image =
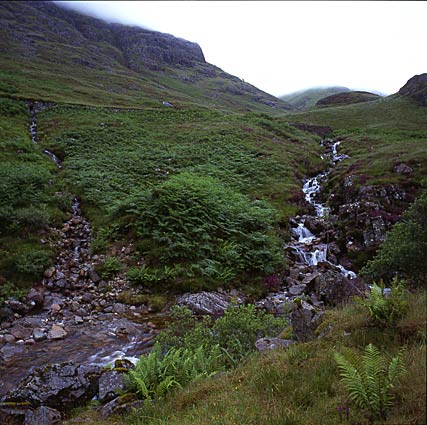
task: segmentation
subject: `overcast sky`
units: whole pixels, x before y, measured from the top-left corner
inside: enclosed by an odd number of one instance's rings
[[[341,85],[354,89],[376,90],[386,94],[395,93],[413,75],[427,72],[427,2],[367,1],[211,1],[61,1],[69,7],[109,21],[135,25],[167,33],[198,43],[201,47],[207,61],[271,94],[277,96],[315,86]]]

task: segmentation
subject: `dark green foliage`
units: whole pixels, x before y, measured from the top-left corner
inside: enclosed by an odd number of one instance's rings
[[[343,354],[335,353],[335,359],[340,369],[341,379],[345,386],[352,401],[360,408],[368,410],[372,419],[385,419],[389,410],[393,403],[393,395],[391,391],[397,378],[405,372],[405,369],[402,362],[403,351],[401,350],[396,356],[392,358],[388,365],[378,349],[370,343],[366,348],[365,352],[361,358],[350,350],[346,350]]]
[[[396,224],[388,234],[385,241],[378,250],[377,254],[373,260],[367,263],[361,273],[367,277],[374,278],[385,278],[390,279],[396,272],[403,277],[415,283],[421,284],[425,284],[427,275],[427,262],[422,259],[427,251],[427,194],[425,191],[404,214],[401,222]]]
[[[215,179],[188,173],[182,173],[172,177],[150,191],[128,200],[121,206],[132,223],[130,227],[135,230],[137,236],[145,241],[144,258],[149,266],[130,270],[128,277],[133,281],[152,286],[158,282],[168,282],[177,278],[200,279],[200,285],[219,284],[238,281],[246,274],[265,275],[273,273],[283,264],[283,256],[278,239],[273,235],[274,211],[261,201],[251,201],[243,195],[228,188]]]
[[[44,250],[34,250],[18,255],[15,259],[15,263],[16,271],[19,273],[30,275],[35,278],[40,276],[44,270],[45,270],[52,264],[51,257],[51,252]]]
[[[395,280],[392,283],[390,293],[386,294],[384,290],[384,284],[378,285],[374,283],[372,289],[369,293],[366,299],[356,298],[356,301],[367,309],[372,320],[378,325],[382,327],[394,327],[398,321],[404,317],[408,309],[408,305],[405,299],[406,292],[403,282]]]
[[[97,266],[96,270],[99,274],[102,279],[105,280],[111,279],[113,277],[119,272],[123,269],[123,266],[118,258],[114,257],[107,257],[105,261]]]
[[[230,306],[225,312],[224,315],[213,322],[209,316],[205,316],[200,320],[196,319],[186,307],[176,307],[173,311],[172,317],[173,323],[155,339],[166,349],[173,347],[181,347],[195,349],[201,345],[210,346],[218,345],[224,350],[223,362],[229,366],[234,366],[254,352],[256,340],[262,337],[278,335],[288,322],[283,318],[276,318],[272,315],[256,309],[253,305]]]
[[[140,357],[135,369],[129,371],[129,378],[130,388],[137,392],[141,398],[148,399],[158,399],[163,398],[169,393],[183,387],[191,382],[204,377],[209,377],[224,369],[221,361],[222,353],[218,345],[208,347],[200,346],[194,350],[186,348],[172,348],[163,355],[160,344],[156,344],[148,355]]]

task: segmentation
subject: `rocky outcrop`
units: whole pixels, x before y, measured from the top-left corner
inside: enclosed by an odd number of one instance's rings
[[[422,73],[424,74],[416,75],[409,79],[407,83],[400,89],[398,93],[400,96],[404,96],[413,98],[420,106],[427,107],[427,73]]]
[[[258,340],[257,340],[255,344],[256,347],[258,351],[262,353],[273,349],[282,348],[286,348],[295,343],[297,341],[278,338],[262,338]]]
[[[3,403],[17,402],[20,403],[28,402],[32,407],[45,406],[57,409],[66,410],[83,404],[92,399],[98,393],[98,381],[101,374],[101,369],[96,366],[86,366],[82,365],[78,366],[71,363],[49,365],[36,370],[20,383],[16,389],[8,393],[2,400]]]
[[[322,309],[317,308],[303,300],[297,300],[293,305],[291,315],[291,324],[293,333],[299,342],[306,342],[315,338],[315,332],[322,320],[324,314]]]

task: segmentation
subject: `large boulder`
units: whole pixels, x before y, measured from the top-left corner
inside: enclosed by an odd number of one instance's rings
[[[306,342],[315,338],[315,332],[322,320],[324,312],[320,309],[302,300],[296,300],[292,307],[291,318],[291,322],[293,333],[299,342]]]
[[[209,315],[217,316],[222,315],[232,302],[243,303],[242,299],[238,297],[234,297],[230,294],[219,292],[199,292],[201,293],[187,294],[182,295],[177,298],[178,305],[186,306],[196,314]]]
[[[63,411],[83,404],[92,399],[98,393],[98,383],[101,373],[101,369],[97,366],[76,365],[68,361],[68,363],[48,365],[37,369],[21,382],[16,389],[11,391],[4,396],[2,402],[28,402],[32,406],[36,407],[41,406],[46,406]]]

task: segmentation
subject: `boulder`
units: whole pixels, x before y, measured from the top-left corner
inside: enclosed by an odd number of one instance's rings
[[[293,344],[297,341],[278,338],[261,338],[256,341],[255,345],[257,349],[259,352],[263,352],[274,349],[279,348],[285,348],[292,344]]]
[[[50,339],[60,339],[64,338],[67,334],[67,333],[62,326],[54,324],[49,332],[48,337]]]
[[[398,174],[409,175],[413,173],[413,168],[408,165],[404,163],[399,163],[401,164],[398,164],[393,167],[393,172]]]
[[[99,380],[99,390],[98,394],[99,400],[103,403],[108,402],[119,396],[120,392],[125,389],[126,385],[124,374],[120,372],[112,370],[109,370],[102,374]]]
[[[299,285],[294,285],[289,288],[288,291],[290,295],[297,296],[302,294],[306,289],[307,285],[305,284],[297,284]]]
[[[25,425],[56,425],[61,423],[61,413],[54,409],[45,406],[41,406],[33,410],[27,410],[25,414]]]
[[[224,293],[214,292],[199,292],[201,293],[189,294],[185,294],[178,297],[177,300],[178,304],[186,306],[197,314],[207,315],[206,314],[215,316],[223,314],[226,309],[230,306],[232,299],[230,295]],[[237,298],[237,302],[241,303],[243,301]]]
[[[291,322],[293,333],[299,342],[306,342],[315,338],[315,331],[320,324],[322,320],[324,312],[321,310],[304,301],[298,301],[293,304],[291,315]]]
[[[96,394],[98,390],[98,384],[101,371],[98,366],[94,366],[76,365],[70,362],[67,363],[47,365],[34,371],[19,384],[17,388],[7,393],[4,397],[2,401],[7,402],[27,402],[35,407],[46,406],[63,411],[83,404],[92,399]]]
[[[326,270],[317,277],[314,283],[313,291],[319,300],[323,301],[325,304],[334,306],[342,304],[349,301],[349,299],[356,295],[359,295],[363,293],[363,283],[360,278],[348,279],[338,270]]]
[[[104,405],[98,410],[100,415],[102,419],[106,419],[108,417],[112,415],[117,415],[128,414],[135,410],[143,407],[144,401],[135,399],[135,395],[128,394],[118,397]]]

